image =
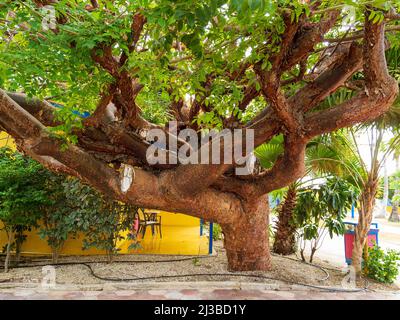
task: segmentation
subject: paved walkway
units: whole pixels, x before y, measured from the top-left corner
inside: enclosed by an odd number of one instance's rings
[[[177,282],[159,283],[150,283],[142,284],[142,288],[137,287],[133,289],[111,284],[102,288],[104,290],[63,290],[63,288],[59,288],[48,290],[40,288],[23,289],[23,288],[0,289],[0,300],[15,299],[25,300],[30,299],[61,300],[130,300],[134,299],[147,300],[201,300],[205,299],[210,300],[266,300],[311,300],[315,299],[322,300],[364,300],[368,299],[381,300],[400,300],[400,293],[394,292],[360,292],[356,293],[340,292],[324,292],[313,290],[305,290],[304,288],[293,286],[272,287],[264,284],[229,282],[221,283],[199,282],[185,283],[185,284]]]

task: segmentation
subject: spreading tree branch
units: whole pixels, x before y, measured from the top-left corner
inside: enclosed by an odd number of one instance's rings
[[[369,21],[368,16],[366,12],[365,33],[365,39],[363,49],[363,65],[366,87],[352,98],[333,108],[308,115],[306,119],[306,124],[307,136],[311,137],[345,127],[353,125],[357,123],[373,119],[378,117],[388,110],[396,98],[399,90],[397,81],[389,75],[385,55],[385,50],[384,23],[378,24]]]

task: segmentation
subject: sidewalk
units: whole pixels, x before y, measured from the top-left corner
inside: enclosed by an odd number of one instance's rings
[[[336,292],[323,292],[314,290],[310,290],[294,286],[283,286],[280,288],[271,288],[264,284],[230,282],[220,283],[201,282],[185,283],[174,282],[168,283],[154,283],[145,283],[142,288],[128,289],[124,289],[115,285],[111,285],[100,290],[53,290],[12,288],[8,289],[4,289],[0,291],[0,300],[16,299],[19,300],[38,299],[43,300],[129,300],[133,299],[148,300],[247,300],[348,300],[354,299],[359,300],[400,300],[400,293],[388,292],[360,292],[356,293]]]

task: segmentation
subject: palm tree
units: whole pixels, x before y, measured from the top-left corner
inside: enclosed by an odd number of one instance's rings
[[[368,259],[367,240],[368,233],[373,216],[373,210],[375,203],[375,199],[379,185],[379,175],[383,165],[388,156],[399,149],[400,135],[399,131],[400,127],[400,99],[398,98],[387,113],[370,123],[348,129],[347,142],[350,148],[347,149],[353,151],[353,155],[352,159],[357,159],[358,164],[354,168],[353,175],[355,178],[354,182],[356,186],[360,187],[362,191],[359,198],[358,217],[358,223],[355,229],[355,237],[353,249],[352,264],[355,269],[356,274],[360,275],[362,270],[362,257],[364,254],[364,259]],[[400,82],[400,47],[395,47],[387,51],[387,60],[391,74]],[[370,165],[367,166],[361,153],[359,147],[359,134],[360,132],[367,136],[369,141]],[[326,102],[330,104],[332,98],[333,99],[344,101],[350,98],[355,92],[344,89],[328,98]],[[390,130],[394,135],[389,144],[385,144],[384,139],[384,134]]]
[[[379,187],[379,175],[386,160],[389,156],[399,148],[400,136],[399,130],[400,124],[400,100],[398,99],[387,113],[372,123],[365,125],[349,129],[351,139],[349,141],[355,156],[359,161],[361,165],[357,173],[359,179],[358,184],[362,190],[359,200],[359,208],[358,223],[355,229],[355,237],[353,249],[352,263],[357,274],[361,274],[362,268],[362,257],[368,260],[368,247],[367,238],[370,227],[372,221],[376,195]],[[370,165],[366,164],[358,146],[360,133],[368,136],[370,157]],[[384,141],[384,135],[389,129],[394,135],[387,145]]]
[[[275,226],[275,238],[273,246],[273,252],[278,254],[287,255],[293,254],[296,250],[295,246],[296,242],[296,226],[292,221],[293,213],[297,203],[297,189],[298,187],[296,183],[292,183],[288,188],[285,196],[283,201],[280,205],[277,210],[278,214],[278,220]]]
[[[352,153],[344,137],[342,132],[338,132],[317,137],[308,144],[306,152],[306,175],[312,179],[305,182],[303,178],[291,184],[287,189],[283,200],[276,210],[278,215],[278,219],[275,225],[275,239],[272,251],[278,254],[287,255],[295,253],[296,249],[296,232],[297,228],[292,219],[297,202],[297,194],[299,189],[306,183],[322,177],[326,178],[333,175],[350,179],[353,183],[354,179],[351,175],[354,166],[357,161],[349,161],[352,157]],[[262,167],[266,169],[270,168],[283,151],[283,139],[279,136],[269,142],[259,147],[255,152],[255,154],[259,160]]]

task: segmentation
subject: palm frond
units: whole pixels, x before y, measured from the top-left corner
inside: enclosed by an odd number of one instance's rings
[[[254,152],[255,156],[259,159],[260,163],[263,168],[268,169],[272,167],[280,155],[282,155],[284,151],[284,142],[283,135],[278,135],[273,138],[267,143],[260,145]]]

